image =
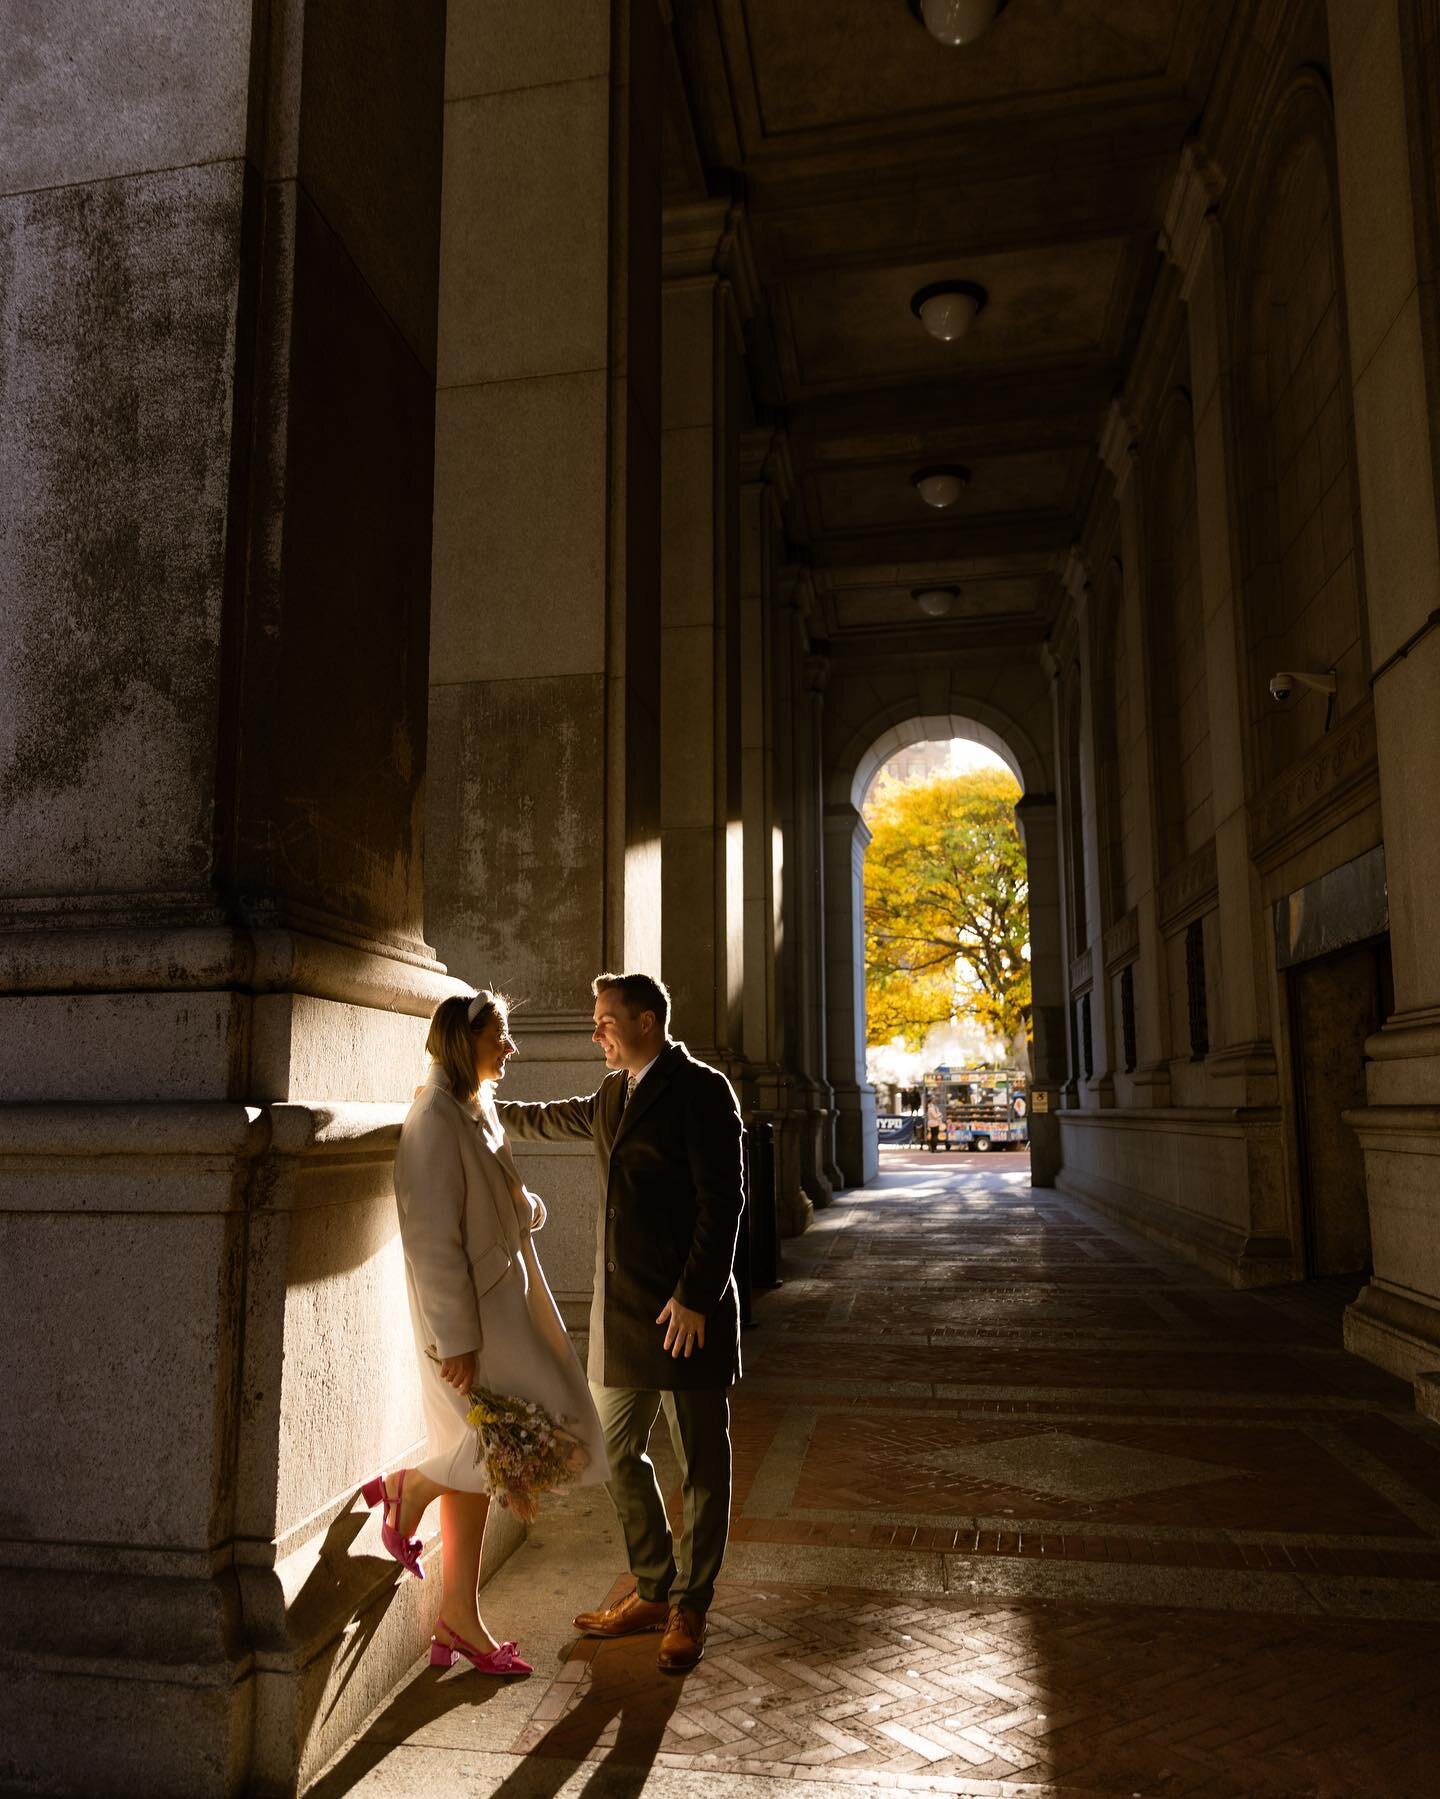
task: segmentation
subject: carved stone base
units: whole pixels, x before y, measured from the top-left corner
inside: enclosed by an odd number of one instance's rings
[[[1440,1011],[1428,1009],[1392,1017],[1381,1031],[1366,1040],[1367,1105],[1345,1112],[1345,1120],[1355,1128],[1364,1152],[1374,1275],[1345,1316],[1345,1344],[1408,1382],[1440,1368],[1440,1128]]]
[[[861,1186],[875,1178],[879,1170],[876,1096],[874,1089],[867,1082],[835,1085],[836,1123],[836,1156],[844,1186]]]
[[[414,1663],[431,1625],[440,1582],[401,1579],[357,1490],[364,1478],[414,1459],[424,1437],[391,1182],[399,1104],[11,1105],[0,1109],[0,1264],[7,1270],[3,1360],[35,1371],[31,1399],[7,1421],[9,1454],[27,1478],[11,1491],[0,1561],[7,1686],[6,1779],[36,1789],[171,1795],[291,1794],[328,1759]],[[493,1568],[524,1536],[507,1515],[497,1515],[488,1549]],[[431,1512],[422,1531],[434,1556],[439,1515]]]
[[[1054,1184],[1238,1288],[1283,1283],[1302,1278],[1301,1255],[1284,1230],[1283,1160],[1277,1115],[1173,1109],[1064,1115],[1060,1121],[1065,1162]]]
[[[1411,1294],[1399,1292],[1372,1278],[1347,1311],[1344,1322],[1345,1348],[1374,1362],[1405,1381],[1415,1383],[1418,1403],[1422,1381],[1432,1405],[1440,1391],[1440,1376],[1434,1371],[1440,1368],[1440,1304],[1428,1303]]]

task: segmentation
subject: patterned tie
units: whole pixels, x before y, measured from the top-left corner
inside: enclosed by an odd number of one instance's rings
[[[622,1109],[622,1114],[628,1107],[632,1100],[638,1084],[637,1079],[634,1073],[627,1073],[626,1091],[624,1105]]]

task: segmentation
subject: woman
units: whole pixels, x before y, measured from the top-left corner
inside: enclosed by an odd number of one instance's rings
[[[432,1065],[403,1126],[395,1168],[395,1185],[428,1440],[426,1461],[366,1484],[365,1499],[383,1506],[382,1540],[398,1561],[421,1579],[420,1542],[413,1537],[428,1506],[440,1498],[445,1610],[432,1643],[431,1663],[447,1666],[462,1655],[483,1673],[530,1673],[512,1641],[497,1644],[477,1612],[477,1592],[483,1539],[490,1503],[485,1468],[467,1417],[471,1387],[535,1401],[566,1426],[588,1455],[577,1482],[588,1485],[608,1478],[602,1433],[587,1385],[536,1256],[531,1234],[544,1223],[544,1207],[521,1182],[490,1095],[516,1048],[508,1033],[508,1007],[503,996],[483,990],[471,998],[447,998],[435,1011],[426,1042]]]

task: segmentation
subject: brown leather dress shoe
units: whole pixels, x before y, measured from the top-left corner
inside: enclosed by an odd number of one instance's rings
[[[658,1664],[660,1671],[682,1673],[694,1668],[703,1656],[706,1630],[706,1617],[704,1613],[683,1607],[671,1608],[659,1651]]]
[[[573,1620],[575,1627],[584,1634],[609,1638],[659,1631],[665,1627],[670,1608],[667,1601],[645,1601],[633,1590],[616,1604],[604,1609],[579,1613]]]

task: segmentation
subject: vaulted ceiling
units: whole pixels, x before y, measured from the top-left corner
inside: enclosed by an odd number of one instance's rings
[[[749,354],[757,402],[786,423],[797,477],[786,526],[815,569],[828,630],[841,636],[916,627],[913,586],[958,585],[956,617],[1029,636],[1049,613],[1064,552],[1078,534],[1099,469],[1097,442],[1107,403],[1119,386],[1162,260],[1155,243],[1179,150],[1205,103],[1234,0],[1009,0],[988,33],[966,48],[945,48],[918,24],[906,0],[675,0],[667,143],[667,200],[675,204],[723,192],[743,193],[765,299]],[[967,336],[949,345],[930,338],[910,308],[915,290],[945,278],[979,283],[989,299]],[[963,464],[972,477],[957,505],[939,513],[919,499],[910,475],[926,464]]]

